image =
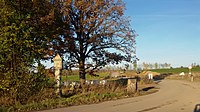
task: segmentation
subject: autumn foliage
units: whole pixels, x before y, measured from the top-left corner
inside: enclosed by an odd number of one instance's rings
[[[62,55],[65,56],[66,64],[69,68],[74,66],[78,64],[79,66],[79,72],[80,78],[84,83],[86,73],[92,73],[109,63],[117,63],[123,60],[130,61],[132,57],[131,57],[134,50],[135,39],[136,35],[134,31],[130,26],[129,19],[124,16],[125,4],[121,0],[115,1],[117,0],[67,0],[61,3],[61,11],[63,15],[63,20],[66,27],[64,29],[62,34],[59,34],[60,40],[56,42],[63,48],[63,52],[53,48],[56,53],[64,54]]]

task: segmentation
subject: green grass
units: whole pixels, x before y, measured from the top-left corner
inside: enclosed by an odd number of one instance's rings
[[[169,69],[154,69],[150,71],[157,72],[163,74],[164,73],[168,73],[177,74],[182,72],[189,73],[189,69],[187,68],[173,68]],[[194,67],[194,69],[193,67],[191,71],[194,72],[200,72],[200,67]]]
[[[100,76],[92,76],[87,74],[86,77],[87,80],[100,80],[105,77],[109,75],[109,73],[107,72],[100,72],[96,74]],[[67,81],[65,80],[70,81],[79,81],[79,75],[70,75],[68,76],[63,76],[62,79],[63,81]]]
[[[99,72],[96,74],[100,76],[92,76],[88,74],[86,74],[86,79],[89,80],[100,80],[106,77],[107,76],[109,76],[109,72]],[[66,81],[80,81],[79,76],[80,75],[66,75],[68,76],[65,75],[61,77],[63,78],[61,79],[63,82]],[[49,82],[54,82],[55,78],[54,80],[54,77],[50,77],[52,78],[49,78]]]

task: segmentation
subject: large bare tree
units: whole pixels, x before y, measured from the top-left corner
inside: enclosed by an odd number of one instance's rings
[[[60,41],[56,43],[60,46],[64,47],[63,51],[65,55],[64,54],[68,67],[79,66],[79,74],[81,82],[84,83],[86,78],[85,76],[87,73],[92,74],[97,70],[109,63],[117,63],[123,60],[130,61],[131,55],[134,51],[135,37],[136,36],[134,30],[131,29],[128,17],[124,17],[125,4],[120,0],[67,0],[62,3],[63,22],[70,26],[63,29],[64,33],[61,35],[59,35]]]

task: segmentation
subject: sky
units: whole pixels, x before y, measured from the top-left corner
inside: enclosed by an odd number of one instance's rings
[[[125,15],[130,16],[131,20],[131,24],[132,28],[136,30],[139,35],[137,38],[137,55],[140,60],[139,63],[144,63],[142,62],[151,63],[156,63],[154,62],[163,63],[170,63],[173,67],[188,66],[192,63],[200,64],[200,46],[199,48],[200,42],[200,0],[123,0],[126,4],[126,8]]]

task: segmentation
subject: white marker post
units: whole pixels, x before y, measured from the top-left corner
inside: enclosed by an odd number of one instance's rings
[[[62,59],[58,53],[54,58],[53,60],[54,62],[55,75],[56,85],[56,94],[60,95],[61,96],[62,95],[61,88],[61,75],[62,63]]]
[[[193,76],[191,70],[192,70],[192,66],[191,65],[187,68],[189,69],[189,74],[191,77],[191,82],[193,82]]]

